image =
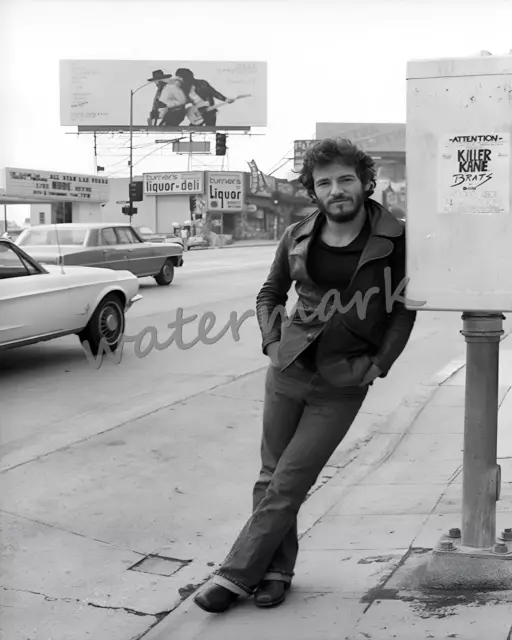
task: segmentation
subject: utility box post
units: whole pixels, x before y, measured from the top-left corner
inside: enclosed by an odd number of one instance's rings
[[[499,499],[501,475],[497,460],[499,365],[499,349],[503,328],[503,313],[512,311],[512,271],[511,264],[512,228],[512,55],[496,56],[484,52],[472,57],[409,62],[407,72],[406,164],[407,168],[408,210],[406,218],[408,240],[407,267],[409,301],[423,302],[419,309],[462,313],[462,334],[466,341],[466,364],[462,504],[459,538],[453,537],[434,550],[430,567],[431,586],[477,588],[512,588],[512,544],[504,538],[496,540],[496,504]]]
[[[503,331],[502,326],[504,317],[499,314],[468,314],[463,314],[463,334],[467,343],[463,470],[463,494],[462,537],[461,542],[463,546],[484,549],[492,549],[496,540],[496,503],[499,497],[501,480],[499,466],[497,462],[499,361],[499,343]]]

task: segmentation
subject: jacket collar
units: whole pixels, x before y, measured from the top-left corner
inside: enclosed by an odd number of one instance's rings
[[[373,236],[380,236],[390,238],[395,238],[401,236],[404,232],[404,227],[395,217],[380,204],[376,201],[372,199],[368,199],[365,205],[370,225],[370,234]],[[291,233],[292,236],[297,242],[311,235],[321,225],[325,218],[324,214],[317,210],[305,218],[297,224]]]

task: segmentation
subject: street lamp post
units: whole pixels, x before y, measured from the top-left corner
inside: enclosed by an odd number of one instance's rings
[[[130,90],[130,112],[129,135],[129,185],[131,185],[133,177],[133,95],[139,91],[153,82],[147,82],[138,88],[134,90]],[[133,202],[130,187],[129,188],[129,209],[130,213],[129,217],[130,225],[132,220]]]

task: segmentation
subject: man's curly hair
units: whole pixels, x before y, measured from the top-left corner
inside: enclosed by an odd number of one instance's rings
[[[313,170],[319,167],[323,167],[335,162],[341,163],[354,168],[358,177],[363,185],[369,185],[369,189],[365,193],[365,199],[370,198],[376,187],[376,177],[377,173],[374,160],[349,140],[341,138],[328,138],[318,142],[306,152],[302,169],[300,173],[299,180],[308,193],[313,202],[317,200],[314,189]]]

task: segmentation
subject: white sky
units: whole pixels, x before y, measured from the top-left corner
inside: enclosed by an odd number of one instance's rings
[[[92,135],[65,135],[77,129],[59,125],[59,59],[223,60],[267,61],[268,65],[268,128],[254,130],[255,137],[235,136],[229,137],[229,170],[247,170],[247,161],[254,159],[265,173],[276,167],[282,157],[290,156],[294,139],[314,138],[316,122],[405,122],[406,63],[412,59],[468,56],[485,49],[496,55],[506,55],[512,48],[512,0],[310,0],[263,2],[230,1],[188,2],[92,1],[0,0],[0,169],[10,165],[25,168],[90,173],[95,171]],[[126,151],[119,148],[127,140],[103,136],[98,139],[98,163],[106,168],[106,175],[128,176]],[[136,166],[135,173],[187,169],[187,156],[174,156],[170,151],[155,153]],[[8,206],[8,217],[20,221],[27,215],[26,207]],[[146,144],[154,139],[136,136],[134,144]],[[135,151],[134,161],[153,148],[148,147]],[[292,165],[288,165],[274,175],[285,178]]]

